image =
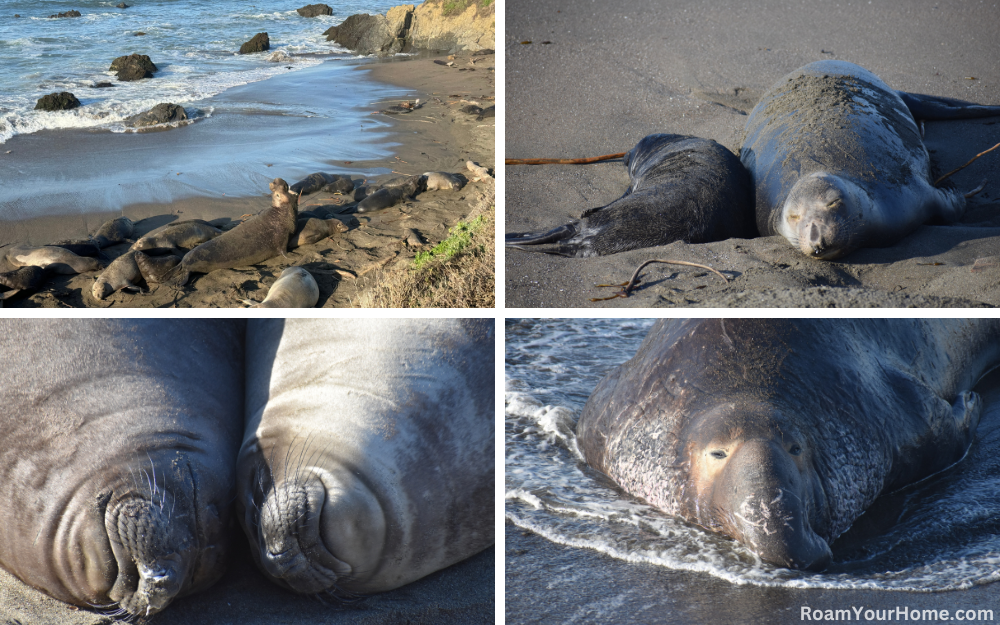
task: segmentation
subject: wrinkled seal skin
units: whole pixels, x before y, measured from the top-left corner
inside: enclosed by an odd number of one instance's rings
[[[651,330],[634,358],[617,368],[599,383],[584,407],[576,431],[586,461],[628,491],[665,512],[741,542],[767,562],[789,568],[822,570],[831,559],[830,545],[880,496],[940,471],[963,458],[973,438],[982,406],[978,395],[970,390],[981,376],[1000,362],[1000,324],[997,320],[811,319],[660,320]]]
[[[265,299],[252,307],[259,308],[310,308],[315,306],[319,297],[319,289],[315,278],[306,270],[300,267],[290,267],[285,269],[271,287]]]
[[[227,555],[235,479],[233,462],[242,435],[244,325],[238,320],[77,320],[3,320],[0,324],[0,353],[4,353],[0,392],[0,564],[28,584],[59,600],[120,615],[148,615],[162,610],[173,598],[208,588],[223,574]]]
[[[728,149],[711,140],[672,134],[654,134],[643,138],[623,159],[632,183],[621,198],[607,205],[585,211],[579,220],[548,231],[523,233],[508,233],[504,239],[507,247],[574,257],[598,256],[663,245],[678,241],[697,243],[755,236],[750,179],[745,169]],[[529,247],[543,244],[557,244],[553,247]]]
[[[160,281],[179,286],[185,285],[191,272],[207,273],[219,269],[247,266],[262,262],[287,251],[288,241],[296,226],[298,195],[289,192],[288,183],[277,177],[269,186],[272,192],[272,206],[232,229],[196,247],[186,254],[174,270]]]
[[[804,254],[821,259],[837,259],[861,247],[884,247],[893,245],[927,221],[953,222],[963,216],[967,204],[962,192],[953,188],[937,188],[932,185],[929,158],[914,117],[921,119],[954,119],[1000,115],[1000,106],[971,105],[950,99],[896,92],[872,73],[856,65],[840,61],[816,61],[783,77],[766,93],[748,117],[740,159],[751,174],[755,190],[757,227],[762,235],[781,235]]]
[[[237,511],[259,568],[273,581],[298,593],[343,596],[392,590],[473,555],[494,543],[494,322],[490,320],[407,320],[264,319],[251,321],[248,330],[247,424],[238,460]]]

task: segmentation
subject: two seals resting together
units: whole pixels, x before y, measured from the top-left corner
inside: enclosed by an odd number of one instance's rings
[[[207,588],[223,574],[231,545],[233,501],[262,571],[278,583],[297,592],[366,593],[393,589],[474,554],[494,543],[494,332],[492,320],[268,320],[6,320],[1,324],[0,353],[4,354],[0,403],[0,564],[25,582],[64,602],[131,615],[153,615],[175,598]]]

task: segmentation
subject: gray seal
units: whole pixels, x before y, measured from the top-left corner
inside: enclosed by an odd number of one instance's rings
[[[681,135],[655,134],[644,138],[622,159],[632,182],[622,197],[609,204],[583,212],[579,220],[547,231],[505,234],[505,246],[514,248],[575,257],[607,255],[637,249],[664,245],[677,241],[700,243],[735,238],[752,238],[757,234],[753,224],[752,189],[749,176],[734,154],[714,141]],[[551,247],[532,247],[551,243]]]
[[[261,302],[250,306],[256,308],[312,308],[317,304],[319,297],[319,289],[315,278],[307,271],[300,267],[290,267],[285,269],[271,286],[265,299]]]
[[[37,266],[49,269],[54,273],[69,275],[100,270],[102,265],[96,258],[79,256],[62,247],[50,246],[14,246],[4,249],[6,260],[15,267]]]
[[[437,190],[460,190],[464,185],[464,181],[454,174],[443,172],[425,172],[423,175],[424,180],[423,185],[424,189],[428,191]]]
[[[166,225],[152,231],[138,239],[132,246],[131,250],[146,251],[161,249],[181,248],[189,250],[222,234],[222,231],[209,223],[202,220],[187,220]]]
[[[473,555],[494,543],[494,439],[494,320],[463,319],[357,320],[315,319],[251,320],[248,336],[247,428],[237,462],[237,515],[248,535],[254,559],[264,574],[280,585],[299,593],[364,594],[392,590]]]
[[[347,231],[348,227],[339,220],[332,218],[323,219],[312,217],[304,219],[297,219],[296,228],[289,240],[288,246],[289,250],[315,243],[329,237],[335,236]]]
[[[972,388],[980,377],[1000,362],[1000,320],[930,319],[717,319],[713,320],[663,320],[653,326],[634,358],[605,376],[586,402],[577,426],[578,441],[586,462],[632,494],[667,513],[737,540],[769,564],[798,569],[823,569],[831,559],[830,546],[878,497],[933,475],[963,458],[974,438],[982,402]]]
[[[135,258],[137,252],[133,249],[113,260],[95,281],[92,287],[92,294],[96,299],[101,300],[119,290],[126,289],[140,292],[142,288],[134,284],[143,278]]]
[[[134,230],[134,224],[129,218],[122,216],[104,223],[92,237],[92,239],[97,246],[102,249],[109,246],[127,241],[133,236]]]
[[[420,176],[415,176],[398,183],[394,182],[386,183],[383,187],[368,194],[357,205],[356,209],[357,213],[373,212],[394,206],[401,203],[415,195],[418,189]]]
[[[348,176],[318,172],[309,175],[306,178],[291,185],[290,190],[299,195],[306,195],[315,193],[324,190],[332,193],[347,194],[354,190],[354,183]]]
[[[874,74],[854,64],[840,61],[818,61],[805,66],[781,78],[764,96],[748,116],[740,159],[751,174],[755,190],[757,227],[762,235],[781,235],[806,255],[825,260],[839,258],[861,247],[883,247],[892,245],[928,221],[954,222],[965,213],[967,199],[955,188],[935,188],[931,182],[929,157],[915,119],[951,119],[1000,115],[1000,106],[971,105],[954,100],[894,91]]]
[[[206,273],[220,269],[253,265],[286,253],[289,237],[295,231],[298,201],[298,195],[289,192],[288,184],[279,177],[269,184],[272,194],[272,206],[214,239],[199,245],[186,254],[171,274],[161,281],[177,286],[185,285],[191,272]]]
[[[0,406],[0,564],[21,580],[61,601],[122,615],[148,616],[165,608],[174,598],[208,588],[223,574],[228,556],[235,459],[242,431],[244,323],[232,320],[6,320],[0,321],[0,353],[4,353]]]

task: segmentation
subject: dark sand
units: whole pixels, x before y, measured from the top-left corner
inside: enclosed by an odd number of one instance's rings
[[[156,625],[180,625],[209,623],[213,625],[247,625],[344,623],[361,625],[427,623],[493,623],[495,612],[495,549],[490,548],[469,559],[396,590],[351,603],[339,603],[335,600],[296,595],[273,584],[260,574],[253,563],[245,540],[241,537],[229,570],[217,584],[205,592],[178,599],[164,610],[147,621]],[[0,568],[0,622],[22,625],[107,625],[115,621],[111,618],[63,603],[27,586]]]
[[[1000,42],[994,34],[1000,11],[995,3],[845,2],[792,6],[772,0],[751,5],[736,1],[659,3],[647,0],[629,5],[556,1],[509,3],[506,9],[506,158],[593,156],[627,151],[648,133],[669,132],[711,138],[737,152],[745,116],[761,94],[784,74],[815,60],[839,59],[865,66],[895,89],[1000,105]],[[1000,149],[951,177],[959,188],[970,190],[989,177],[985,191],[971,200],[965,218],[952,226],[924,226],[892,248],[861,250],[838,262],[815,261],[802,255],[779,237],[691,245],[680,243],[597,258],[575,259],[509,249],[505,253],[505,298],[507,307],[664,306],[707,307],[764,306],[879,307],[1000,305],[1000,262],[973,273],[975,260],[1000,255]],[[506,166],[506,231],[513,232],[548,229],[576,219],[582,211],[619,198],[629,183],[621,160],[591,165]],[[934,166],[946,173],[1000,140],[1000,117],[975,120],[926,123],[926,142]],[[645,283],[630,298],[594,303],[588,300],[612,294],[595,284],[626,281],[641,262],[655,257],[708,264],[733,279],[729,284],[705,270],[658,264],[644,270]]]
[[[19,219],[0,222],[0,246],[24,243],[40,245],[64,239],[87,238],[103,221],[122,214],[136,221],[136,237],[175,220],[201,218],[225,228],[269,206],[268,181],[279,176],[291,184],[315,171],[347,174],[359,182],[439,171],[466,174],[467,159],[493,170],[494,161],[494,117],[482,121],[458,111],[462,98],[494,104],[494,55],[470,57],[469,53],[460,53],[453,68],[440,65],[425,55],[361,64],[356,71],[369,73],[369,79],[385,84],[373,91],[404,96],[370,103],[373,112],[406,99],[420,98],[424,107],[401,116],[373,115],[352,154],[386,153],[375,160],[331,160],[331,155],[344,153],[343,147],[329,146],[321,129],[306,118],[273,118],[263,115],[247,129],[251,154],[259,157],[261,134],[271,133],[276,140],[297,142],[303,149],[288,165],[261,157],[246,165],[238,152],[233,158],[237,163],[215,189],[200,184],[147,184],[124,195],[131,198],[153,190],[181,196],[164,202],[130,203],[115,211],[60,210],[61,202],[72,202],[72,194],[43,195],[43,207],[35,197],[8,201],[2,213],[19,215]],[[322,193],[304,196],[299,210],[326,209],[347,225],[350,231],[253,266],[196,274],[182,290],[159,284],[143,295],[120,291],[101,301],[94,298],[90,291],[99,272],[53,277],[35,294],[20,293],[2,303],[8,307],[242,307],[241,300],[261,301],[284,268],[298,264],[314,274],[320,289],[319,307],[350,307],[368,283],[364,277],[373,270],[409,261],[418,251],[429,249],[448,236],[449,227],[494,204],[493,184],[470,183],[459,191],[430,191],[416,195],[416,199],[378,212],[355,215],[343,197]],[[99,153],[94,158],[107,157],[115,145],[137,139],[145,146],[134,168],[147,173],[162,151],[196,152],[200,141],[212,140],[211,123],[230,133],[240,130],[237,121],[206,119],[182,128],[138,135],[95,133],[28,135],[12,147],[43,159],[44,150],[76,136]],[[300,98],[306,107],[310,98],[335,97],[339,67],[330,63],[239,89],[285,87],[284,97]],[[243,185],[257,180],[260,196],[234,198],[223,194],[226,185]],[[107,176],[110,187],[128,179],[128,170]],[[128,250],[127,243],[106,250],[112,259]],[[404,241],[415,231],[424,245],[411,247]],[[93,189],[89,185],[85,204],[94,201]],[[110,190],[107,197],[112,204],[120,196]],[[241,93],[222,95],[236,101]],[[0,260],[0,272],[10,269]],[[43,168],[32,160],[34,171]],[[22,218],[41,213],[44,217]]]

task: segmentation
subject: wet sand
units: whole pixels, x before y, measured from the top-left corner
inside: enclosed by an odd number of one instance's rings
[[[847,2],[792,7],[772,1],[752,5],[726,0],[719,3],[678,2],[667,9],[655,2],[639,2],[626,11],[614,4],[581,5],[565,1],[511,4],[506,8],[506,158],[575,158],[628,151],[646,134],[663,132],[708,137],[737,152],[746,114],[776,79],[809,62],[832,58],[856,63],[874,72],[895,89],[1000,105],[1000,45],[990,31],[998,13],[993,4],[883,3]],[[505,295],[507,307],[736,307],[740,306],[879,307],[1000,305],[1000,265],[993,262],[973,272],[975,260],[1000,257],[1000,156],[994,151],[951,178],[959,189],[971,190],[988,177],[985,190],[970,201],[968,212],[959,223],[948,226],[925,225],[893,247],[858,251],[841,261],[827,262],[806,258],[778,236],[692,245],[680,243],[597,258],[575,259],[509,249],[505,251]],[[578,218],[582,211],[618,199],[629,184],[620,160],[595,165],[506,166],[505,216],[508,233],[550,229]],[[1000,141],[1000,117],[963,121],[927,122],[925,141],[937,170],[947,172]],[[626,282],[640,262],[656,258],[699,262],[716,268],[732,279],[728,284],[705,270],[658,264],[644,270],[644,282],[630,298],[591,302],[612,292],[595,284]]]
[[[85,132],[16,137],[6,148],[19,151],[34,173],[44,169],[44,152],[75,138],[84,142],[77,158],[107,158],[124,142],[143,146],[134,168],[147,173],[163,154],[196,153],[200,144],[221,132],[236,133],[245,124],[248,146],[244,155],[234,146],[233,164],[215,187],[202,178],[185,183],[183,166],[164,173],[171,183],[147,182],[120,194],[112,187],[128,180],[128,165],[120,165],[123,170],[109,175],[104,189],[89,184],[79,203],[72,192],[49,193],[42,188],[36,195],[5,200],[2,213],[16,218],[0,222],[0,246],[26,243],[38,246],[64,239],[84,239],[107,220],[123,214],[136,222],[136,238],[161,225],[184,219],[205,219],[225,229],[269,206],[268,182],[279,176],[291,184],[315,171],[350,175],[355,181],[371,181],[438,170],[465,175],[467,159],[492,169],[494,157],[494,117],[481,120],[458,111],[465,99],[493,105],[494,91],[493,55],[471,57],[468,52],[459,54],[452,68],[433,62],[444,58],[425,55],[358,64],[351,72],[368,72],[368,79],[350,84],[377,84],[368,113],[418,97],[425,106],[404,116],[369,115],[361,122],[356,145],[346,148],[334,142],[340,135],[306,116],[289,118],[255,114],[251,120],[205,119],[186,127],[137,135]],[[243,307],[242,300],[261,301],[284,267],[300,265],[315,275],[320,288],[319,307],[349,307],[367,285],[365,276],[375,270],[404,262],[448,237],[448,228],[493,204],[493,184],[471,182],[459,191],[431,191],[418,194],[415,199],[375,213],[355,214],[344,197],[325,193],[303,196],[300,209],[332,213],[350,229],[345,234],[291,251],[258,265],[198,274],[181,290],[160,284],[141,294],[120,291],[103,300],[94,299],[90,290],[99,272],[51,278],[39,292],[17,294],[3,303],[9,307]],[[239,89],[284,89],[282,97],[295,98],[305,110],[312,98],[335,97],[344,67],[330,62],[320,66]],[[301,147],[289,164],[266,158],[267,134],[288,153],[290,144]],[[146,197],[111,211],[93,210],[93,201]],[[257,188],[259,195],[233,197],[227,190]],[[105,249],[111,260],[129,249],[127,243]],[[239,92],[223,94],[230,102],[261,97]],[[164,201],[149,201],[149,194],[166,194]],[[0,260],[0,271],[12,269]],[[414,232],[421,244],[412,246]]]

